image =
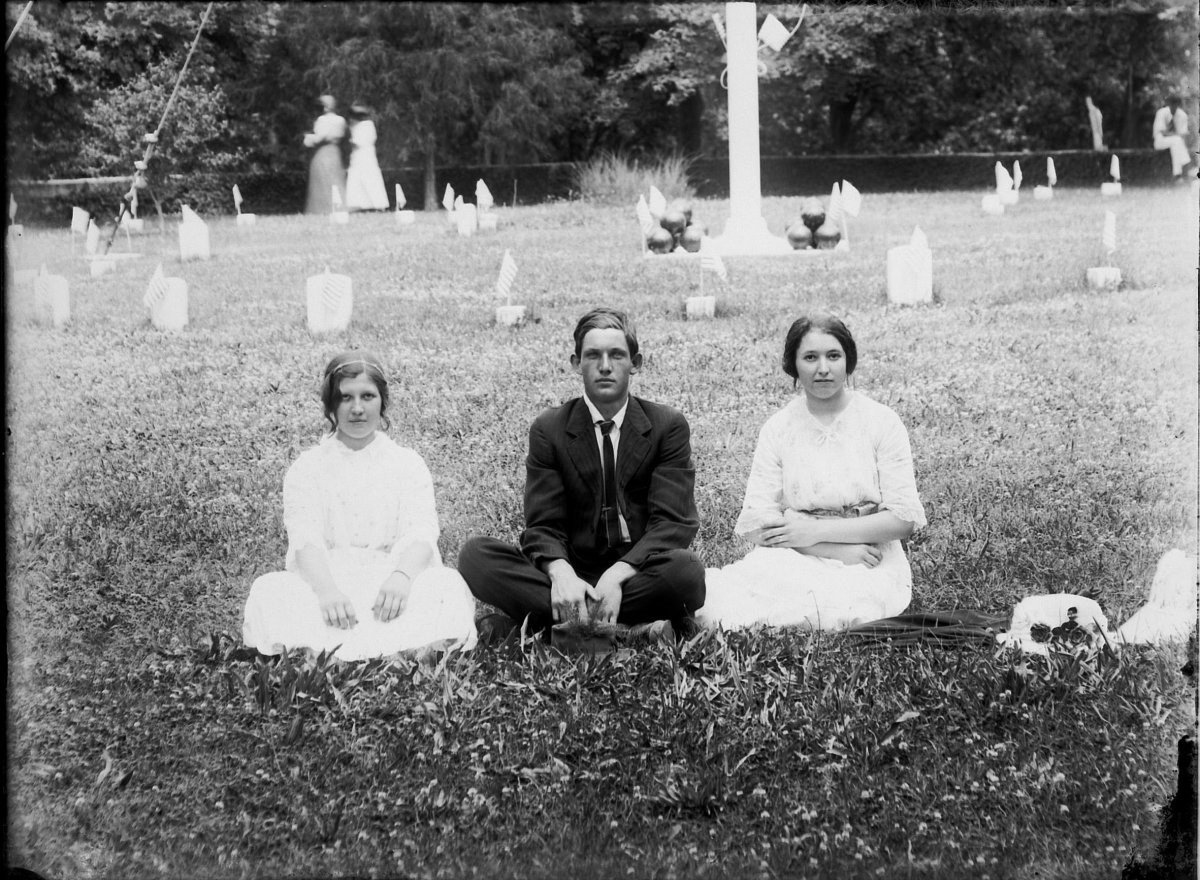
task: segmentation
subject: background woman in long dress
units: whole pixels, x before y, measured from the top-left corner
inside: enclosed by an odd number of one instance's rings
[[[389,210],[389,203],[386,187],[377,158],[376,150],[377,130],[371,118],[371,109],[362,104],[357,103],[351,106],[348,115],[350,123],[349,134],[351,150],[347,175],[347,205],[350,210]]]
[[[387,381],[379,358],[367,352],[345,352],[330,360],[321,385],[325,416],[332,429],[317,446],[302,453],[287,471],[282,494],[288,543],[285,571],[262,575],[252,585],[244,613],[243,642],[267,655],[302,647],[317,651],[337,649],[335,656],[348,661],[412,650],[475,644],[475,604],[464,580],[455,570],[443,567],[437,547],[439,532],[432,478],[424,460],[415,450],[397,445],[386,435]]]
[[[846,386],[857,364],[857,347],[845,324],[833,316],[795,321],[784,340],[783,370],[803,392],[767,420],[760,432],[736,532],[756,545],[745,558],[731,565],[706,571],[707,600],[697,616],[702,623],[729,628],[763,625],[834,629],[901,613],[911,601],[911,569],[900,542],[927,522],[916,487],[908,433],[893,410]]]
[[[341,151],[341,144],[346,135],[346,120],[336,112],[336,101],[331,95],[323,95],[318,99],[323,111],[314,124],[314,130],[303,137],[305,146],[314,149],[309,168],[307,197],[305,212],[309,214],[329,214],[333,209],[333,186],[337,187],[344,202],[346,187],[346,176]]]

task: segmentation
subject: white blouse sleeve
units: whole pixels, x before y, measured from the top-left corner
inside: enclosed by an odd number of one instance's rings
[[[877,465],[881,498],[881,508],[889,510],[918,529],[927,524],[925,513],[917,491],[911,448],[907,431],[898,416],[891,409],[885,409],[886,416],[880,420],[880,434],[877,440]]]
[[[325,547],[324,515],[319,481],[320,470],[315,456],[311,450],[298,457],[285,474],[283,491],[284,523],[288,537],[287,570],[293,570],[296,552],[307,547]]]
[[[772,418],[765,423],[760,431],[753,458],[742,509],[734,528],[736,534],[741,537],[762,526],[764,522],[781,518],[784,507],[783,467],[776,419]]]
[[[399,460],[401,495],[396,526],[396,538],[388,554],[391,564],[395,565],[403,555],[416,542],[427,542],[433,550],[435,560],[439,558],[437,543],[440,532],[436,510],[433,480],[429,469],[421,456],[412,449],[403,449]]]

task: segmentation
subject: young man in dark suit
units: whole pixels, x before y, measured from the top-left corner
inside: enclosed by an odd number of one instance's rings
[[[635,331],[624,312],[600,307],[584,315],[575,327],[572,366],[582,379],[584,395],[541,413],[530,427],[524,507],[526,525],[518,548],[489,537],[470,538],[459,552],[458,567],[476,598],[501,610],[507,619],[479,621],[483,640],[529,617],[532,632],[562,623],[633,625],[635,634],[663,640],[681,626],[689,629],[692,614],[704,604],[704,567],[688,546],[698,530],[689,424],[679,411],[630,395],[630,380],[643,364]]]

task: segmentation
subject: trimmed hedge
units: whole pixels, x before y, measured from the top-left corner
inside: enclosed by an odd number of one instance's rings
[[[1110,152],[1058,151],[1053,152],[916,155],[765,157],[761,161],[761,187],[763,196],[823,195],[836,180],[849,179],[862,192],[989,190],[994,183],[994,164],[999,161],[1011,170],[1014,161],[1021,162],[1025,187],[1045,183],[1046,157],[1053,156],[1061,186],[1096,186],[1109,179]],[[304,173],[292,171],[262,174],[206,174],[151,183],[163,214],[177,214],[183,202],[204,215],[233,214],[232,185],[238,183],[246,211],[261,214],[294,214],[303,212],[307,183]],[[573,166],[570,162],[507,166],[469,166],[440,168],[437,172],[438,205],[448,183],[469,202],[473,202],[476,182],[484,178],[499,205],[530,204],[573,197]],[[106,220],[114,219],[129,183],[17,182],[9,185],[20,206],[18,221],[32,225],[61,225],[69,222],[71,207],[77,205]],[[1138,186],[1170,183],[1170,162],[1164,150],[1118,150],[1123,183]],[[690,174],[699,198],[728,197],[728,159],[706,159],[693,162]],[[383,169],[391,198],[397,182],[404,188],[409,207],[419,209],[423,200],[423,169],[414,167]],[[148,192],[140,200],[140,214],[153,223],[155,204]]]

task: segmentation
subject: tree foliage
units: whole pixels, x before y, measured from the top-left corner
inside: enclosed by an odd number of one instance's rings
[[[155,173],[303,171],[308,157],[301,140],[316,114],[315,96],[329,91],[345,104],[362,100],[376,110],[381,163],[425,165],[426,202],[435,201],[434,174],[437,165],[580,161],[609,150],[647,159],[664,155],[721,156],[727,148],[727,96],[720,85],[724,50],[711,18],[725,11],[720,3],[622,3],[566,4],[280,3],[216,2],[163,133]],[[1083,97],[1091,96],[1104,113],[1107,142],[1116,148],[1147,145],[1150,119],[1167,91],[1179,92],[1193,111],[1198,96],[1196,0],[1113,0],[1103,6],[1077,3],[957,6],[926,3],[812,4],[803,27],[779,53],[760,49],[760,138],[764,154],[955,152],[1085,148],[1091,144]],[[38,0],[8,50],[8,174],[18,178],[126,174],[142,151],[142,136],[157,125],[207,4],[200,2],[74,2]],[[790,28],[800,16],[801,4],[762,4],[759,19],[771,12]],[[10,0],[5,7],[10,33],[24,4]]]

